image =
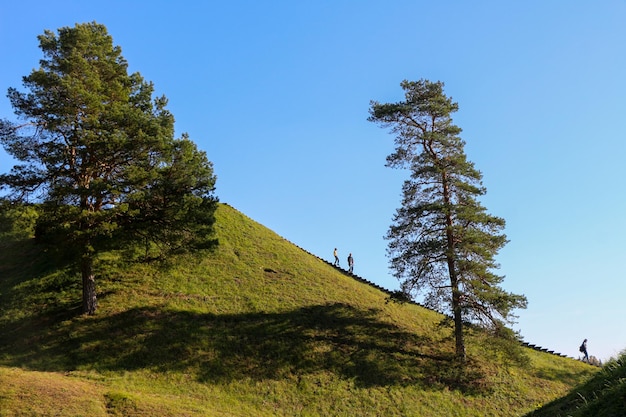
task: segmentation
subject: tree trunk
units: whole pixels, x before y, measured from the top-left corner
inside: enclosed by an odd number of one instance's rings
[[[442,175],[443,195],[445,205],[449,208],[446,214],[446,234],[447,246],[446,255],[451,286],[452,294],[452,305],[454,325],[455,345],[456,356],[461,364],[465,364],[466,360],[466,354],[464,340],[461,301],[461,293],[459,287],[458,278],[456,270],[455,253],[455,237],[453,229],[453,220],[451,212],[452,205],[447,174],[444,170]]]
[[[461,303],[461,293],[459,289],[458,278],[456,272],[454,259],[450,256],[448,256],[448,266],[452,292],[452,305],[454,326],[455,342],[455,349],[457,358],[461,364],[465,364],[466,360],[466,356],[463,329],[463,323]]]
[[[454,326],[456,353],[457,358],[461,364],[465,364],[466,360],[465,343],[464,345],[463,325],[461,303],[461,294],[458,287],[458,282],[455,276],[452,288],[452,301]]]
[[[82,290],[83,294],[82,303],[83,314],[87,314],[91,315],[95,313],[97,306],[95,279],[93,268],[93,259],[86,255],[81,261],[82,285]]]

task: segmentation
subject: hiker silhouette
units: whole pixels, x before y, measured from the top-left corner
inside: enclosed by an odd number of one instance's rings
[[[349,268],[348,272],[353,273],[354,260],[351,253],[350,253],[347,259],[348,264]]]
[[[589,358],[587,350],[587,339],[584,339],[584,340],[579,348],[579,351],[584,354],[583,359],[583,361],[585,361],[589,363]]]

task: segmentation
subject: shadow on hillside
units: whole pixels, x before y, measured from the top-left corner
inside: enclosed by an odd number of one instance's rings
[[[165,311],[159,308],[141,308],[106,317],[82,317],[64,322],[60,320],[50,328],[32,332],[41,335],[24,340],[12,340],[0,347],[0,361],[6,365],[41,370],[62,372],[77,369],[95,369],[101,371],[120,371],[147,368],[156,371],[184,372],[203,382],[223,382],[251,378],[256,380],[294,378],[318,372],[331,372],[342,378],[353,379],[360,387],[417,384],[436,389],[452,385],[450,377],[454,366],[451,356],[439,354],[432,346],[428,337],[413,334],[378,319],[376,310],[361,310],[349,305],[337,303],[308,307],[281,313],[254,313],[227,315],[198,314],[186,311]],[[10,327],[20,328],[28,323],[13,323]],[[6,325],[1,331],[7,336]]]

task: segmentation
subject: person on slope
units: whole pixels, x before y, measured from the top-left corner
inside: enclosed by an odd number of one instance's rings
[[[584,339],[584,340],[579,348],[579,351],[584,354],[583,359],[583,361],[587,361],[585,362],[589,363],[589,358],[587,350],[587,339]]]
[[[349,268],[348,272],[351,273],[353,273],[354,260],[351,253],[350,253],[347,259],[348,264]]]

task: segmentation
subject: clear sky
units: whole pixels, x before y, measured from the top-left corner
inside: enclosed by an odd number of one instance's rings
[[[306,250],[329,260],[336,246],[344,268],[349,251],[355,258],[355,273],[392,290],[400,286],[389,270],[384,237],[400,201],[402,181],[409,173],[384,167],[385,158],[393,149],[393,136],[367,120],[370,100],[389,102],[403,100],[400,81],[426,79],[445,82],[445,92],[461,106],[453,121],[462,128],[468,157],[483,174],[487,193],[482,202],[490,213],[505,218],[510,242],[498,255],[506,290],[527,295],[529,303],[515,326],[527,341],[577,358],[581,339],[588,338],[589,353],[605,360],[626,348],[625,297],[626,197],[624,186],[626,146],[626,0],[435,1],[369,1],[363,0],[269,1],[29,1],[6,2],[0,9],[0,91],[0,118],[14,118],[5,92],[8,87],[22,88],[20,79],[36,67],[41,56],[36,37],[45,30],[94,21],[105,25],[129,63],[130,70],[155,83],[157,94],[167,96],[178,134],[187,132],[215,165],[219,198]],[[0,171],[8,172],[13,162],[0,150]]]

